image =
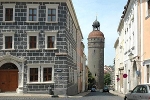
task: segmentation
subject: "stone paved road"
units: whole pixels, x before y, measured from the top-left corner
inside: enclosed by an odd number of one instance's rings
[[[83,97],[73,96],[75,97],[70,97],[66,98],[68,97],[56,98],[52,98],[49,96],[42,96],[44,97],[36,96],[37,97],[33,96],[35,97],[30,96],[26,97],[28,96],[24,97],[26,96],[17,96],[13,97],[9,96],[11,97],[8,97],[4,96],[6,97],[2,96],[1,95],[0,100],[123,100],[123,98],[118,96],[116,96],[110,93],[104,93],[96,92],[92,92],[87,95]]]

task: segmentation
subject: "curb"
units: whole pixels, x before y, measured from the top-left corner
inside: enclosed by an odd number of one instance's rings
[[[119,93],[116,91],[110,91],[110,93],[116,95],[116,96],[125,97],[125,94]]]
[[[32,96],[39,97],[41,96],[44,97],[59,98],[71,98],[78,97],[82,97],[90,93],[91,92],[84,92],[80,93],[76,95],[71,96],[63,95],[56,95],[42,94],[25,94],[11,93],[0,93],[0,97],[4,96],[2,97],[10,96],[19,97],[23,96],[21,97],[28,97],[26,96],[30,97]]]

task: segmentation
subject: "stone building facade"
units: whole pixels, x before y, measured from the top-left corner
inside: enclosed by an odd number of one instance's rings
[[[32,93],[30,92],[36,93],[38,92],[43,93],[47,93],[51,87],[55,95],[65,94],[70,95],[77,94],[78,90],[77,77],[77,59],[79,55],[77,55],[77,50],[82,46],[78,46],[77,41],[81,43],[83,38],[73,6],[72,1],[70,0],[33,0],[29,1],[23,0],[20,1],[16,0],[0,0],[1,3],[0,8],[0,69],[0,82],[4,84],[0,86],[1,92],[10,91],[15,91],[18,93]],[[78,35],[80,38],[78,39]]]
[[[103,34],[100,30],[100,24],[97,20],[95,21],[94,22],[92,26],[93,26],[93,31],[89,34],[88,39],[88,65],[89,69],[96,81],[95,85],[97,86],[97,89],[102,90],[104,85],[104,45],[105,39]]]

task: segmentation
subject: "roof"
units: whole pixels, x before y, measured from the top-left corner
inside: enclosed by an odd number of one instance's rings
[[[123,16],[122,14],[121,18],[125,18],[124,17],[127,11],[130,1],[131,0],[128,0],[126,5],[124,7],[124,11],[122,12]]]
[[[98,30],[94,30],[89,34],[88,38],[104,38],[104,34],[100,31]]]

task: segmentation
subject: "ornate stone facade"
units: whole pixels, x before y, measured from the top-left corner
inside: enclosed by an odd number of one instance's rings
[[[6,63],[12,63],[16,65],[18,69],[18,88],[15,90],[19,93],[28,93],[32,92],[37,93],[37,92],[44,93],[48,93],[50,86],[56,95],[65,94],[70,95],[77,94],[77,82],[73,81],[78,79],[73,79],[73,74],[70,82],[69,79],[70,75],[69,68],[70,66],[72,70],[71,74],[72,73],[76,75],[77,67],[77,49],[81,49],[77,47],[77,41],[81,41],[77,39],[77,35],[82,36],[81,30],[77,28],[79,28],[78,20],[76,18],[75,14],[71,0],[62,0],[64,1],[56,0],[44,0],[46,1],[31,0],[31,2],[27,2],[23,0],[22,2],[18,2],[18,0],[4,1],[6,0],[0,0],[1,3],[0,8],[0,63],[0,67]],[[57,22],[46,22],[47,18],[46,12],[47,10],[47,5],[51,5],[48,8],[54,5],[58,7],[56,12],[56,16]],[[14,5],[13,12],[14,10],[14,16],[13,14],[14,20],[12,21],[4,21],[4,5]],[[37,7],[37,21],[28,21],[28,8],[32,5]],[[46,39],[48,34],[56,34],[56,39],[55,48],[51,48],[47,49],[46,43]],[[51,81],[46,82],[42,81],[44,80],[43,72],[44,68],[52,67],[52,77]],[[38,68],[38,82],[30,82],[30,68]],[[31,34],[37,36],[37,49],[29,49],[29,36],[33,36]],[[11,34],[12,38],[12,49],[5,49],[5,43],[4,39],[6,34]],[[75,91],[67,92],[71,90],[70,89]]]

